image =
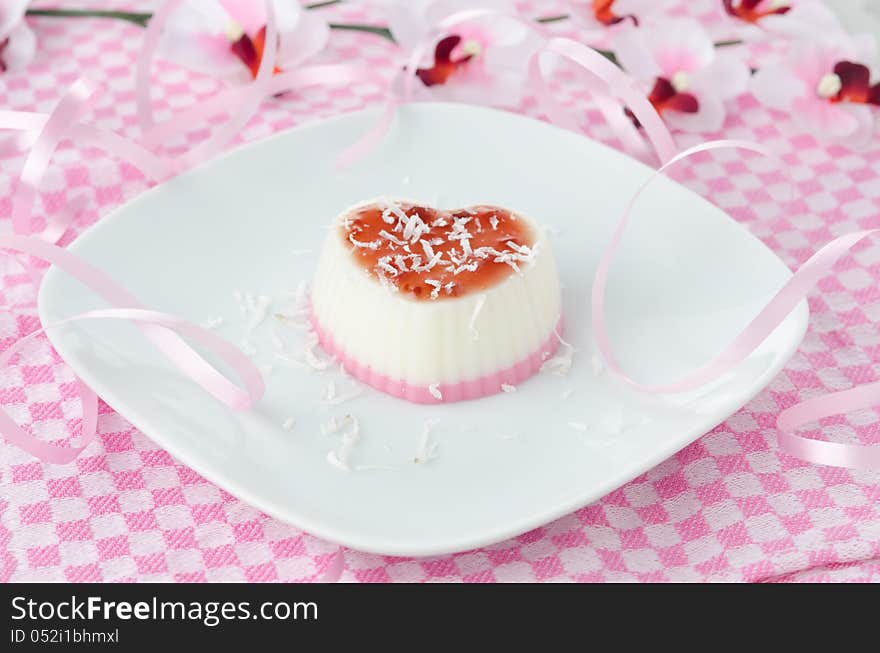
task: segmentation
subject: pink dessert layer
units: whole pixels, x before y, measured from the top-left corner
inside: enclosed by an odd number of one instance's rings
[[[439,404],[480,398],[502,392],[502,384],[514,386],[524,381],[539,371],[543,363],[555,353],[559,345],[559,339],[556,334],[562,335],[562,318],[558,323],[556,329],[541,346],[526,357],[513,365],[475,379],[448,384],[437,384],[442,400],[435,397],[430,391],[428,386],[410,384],[400,380],[393,379],[361,363],[345,351],[321,325],[312,312],[310,316],[311,323],[322,347],[345,367],[346,372],[358,380],[382,392],[414,403],[425,404]]]

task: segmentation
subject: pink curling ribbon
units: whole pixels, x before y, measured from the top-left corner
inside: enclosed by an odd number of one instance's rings
[[[662,163],[671,159],[678,150],[672,137],[661,117],[632,77],[590,47],[568,38],[550,38],[530,57],[528,78],[530,89],[551,122],[575,131],[579,131],[577,124],[570,115],[553,97],[540,66],[540,58],[545,53],[551,53],[569,60],[583,69],[588,73],[595,102],[606,121],[628,150],[639,155],[646,151],[646,146],[640,132],[625,114],[624,108],[629,108],[642,126],[645,135]],[[430,35],[413,49],[404,68],[403,102],[413,98],[415,78],[414,71],[436,40],[457,25],[483,18],[500,18],[518,23],[530,31],[543,35],[544,31],[534,23],[513,15],[489,9],[473,9],[456,12],[439,21]]]
[[[226,114],[231,117],[215,131],[212,137],[189,152],[180,160],[183,167],[198,165],[218,152],[235,137],[253,116],[266,98],[301,88],[318,85],[341,85],[369,81],[385,86],[386,80],[371,69],[349,64],[314,65],[274,74],[278,43],[277,22],[271,0],[265,0],[267,22],[266,27],[265,47],[255,79],[249,83],[225,90],[208,101],[194,106],[162,124],[155,124],[151,101],[151,65],[157,51],[162,32],[167,21],[184,0],[169,0],[160,7],[149,22],[136,66],[136,101],[138,118],[148,147],[156,147],[219,114]],[[371,152],[385,136],[392,123],[397,104],[393,100],[371,130],[337,157],[337,167],[344,168]]]
[[[701,152],[725,148],[735,148],[753,151],[776,160],[775,156],[766,148],[749,142],[734,140],[719,140],[705,143],[688,149],[671,158],[642,184],[628,203],[599,262],[592,287],[592,327],[597,346],[609,369],[630,386],[647,393],[674,393],[692,390],[719,378],[751,354],[791,312],[821,278],[831,271],[835,263],[864,238],[879,233],[880,229],[860,231],[837,238],[828,243],[799,268],[761,311],[726,348],[705,364],[676,381],[653,385],[642,384],[628,376],[621,368],[613,352],[607,331],[604,306],[608,273],[636,202],[648,186],[668,168],[680,161]],[[880,447],[829,442],[805,438],[792,433],[795,429],[825,417],[877,405],[880,401],[880,381],[809,400],[783,411],[777,418],[780,448],[789,454],[812,463],[868,470],[880,470]]]
[[[88,311],[60,321],[49,327],[86,320],[103,319],[119,319],[133,322],[179,369],[216,398],[233,408],[243,410],[252,407],[262,396],[264,389],[262,377],[252,362],[238,349],[210,331],[172,315],[146,309],[139,304],[134,297],[102,272],[67,250],[33,236],[0,236],[0,248],[29,254],[50,262],[73,276],[110,302],[113,308]],[[15,423],[5,412],[0,411],[0,432],[6,439],[46,462],[62,464],[73,461],[95,436],[97,420],[97,396],[81,380],[77,379],[83,410],[81,444],[77,447],[64,447],[40,441]],[[188,337],[219,357],[233,369],[243,382],[243,388],[229,380],[186,344],[180,336]],[[29,341],[47,329],[40,329],[19,340],[0,355],[0,365],[6,364]]]
[[[0,111],[0,129],[23,131],[33,136],[32,148],[23,168],[13,206],[14,236],[0,236],[0,248],[33,255],[62,268],[109,301],[112,308],[90,311],[63,320],[49,327],[87,320],[114,319],[132,322],[184,373],[215,397],[232,408],[243,410],[251,408],[264,392],[263,379],[253,363],[236,348],[212,333],[178,317],[144,308],[126,291],[106,275],[69,252],[52,244],[62,236],[72,218],[51,221],[38,237],[24,236],[30,232],[30,219],[39,184],[59,143],[68,138],[95,145],[130,162],[158,182],[176,174],[183,166],[197,164],[218,150],[239,131],[256,110],[264,97],[301,85],[352,82],[377,77],[350,66],[317,66],[296,70],[273,79],[272,73],[278,41],[273,7],[267,1],[267,43],[255,83],[243,92],[236,89],[215,101],[218,106],[232,98],[232,118],[208,141],[189,153],[182,165],[166,161],[149,150],[114,133],[80,122],[100,98],[100,89],[83,78],[75,83],[50,115],[30,112]],[[77,378],[83,410],[80,446],[74,447],[60,446],[40,441],[18,425],[5,413],[0,410],[0,434],[26,451],[46,462],[62,464],[72,461],[95,437],[97,421],[97,395]],[[239,387],[214,368],[182,339],[184,335],[211,351],[228,364],[242,380],[244,388]],[[171,0],[157,14],[161,20],[154,20],[138,70],[148,72],[151,58],[163,22],[180,1]],[[352,150],[350,156],[366,152],[383,136],[392,116],[387,115],[380,125]],[[0,354],[0,365],[7,363],[29,341],[44,332],[45,328],[24,337]],[[138,103],[139,117],[153,130],[149,101]],[[194,112],[187,120],[205,119],[215,113]],[[138,86],[139,96],[149,97],[149,82]]]
[[[578,129],[576,122],[555,99],[549,89],[540,67],[540,56],[546,52],[560,56],[578,65],[588,73],[595,102],[606,121],[628,150],[639,155],[646,150],[645,144],[638,130],[624,112],[624,108],[629,108],[642,126],[643,131],[662,164],[673,158],[678,150],[666,125],[635,80],[592,48],[568,38],[557,37],[549,40],[530,62],[529,78],[539,103],[547,117],[553,122],[574,130]]]
[[[30,218],[38,190],[56,147],[67,138],[73,138],[81,142],[99,147],[130,162],[155,181],[160,181],[172,175],[174,171],[173,166],[160,159],[144,148],[123,138],[117,134],[78,122],[97,101],[100,95],[100,88],[85,79],[80,79],[73,84],[51,115],[28,112],[0,111],[0,129],[25,131],[37,135],[23,168],[13,202],[12,217],[13,230],[18,234],[30,234]],[[50,221],[39,236],[48,242],[57,242],[76,215],[79,201]]]

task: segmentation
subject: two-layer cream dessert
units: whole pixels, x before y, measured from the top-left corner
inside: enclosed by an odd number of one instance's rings
[[[377,201],[360,204],[342,213],[331,226],[314,279],[311,299],[313,324],[322,346],[339,359],[351,375],[382,391],[414,402],[431,403],[469,399],[515,389],[516,385],[535,373],[557,348],[561,325],[561,293],[554,258],[544,231],[523,216],[496,206],[476,206],[448,212],[408,202]]]

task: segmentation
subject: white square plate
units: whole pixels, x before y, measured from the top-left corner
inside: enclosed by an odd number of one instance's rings
[[[553,243],[563,282],[566,337],[578,350],[567,378],[543,373],[522,384],[516,393],[440,406],[413,405],[370,390],[338,406],[320,402],[330,380],[342,395],[353,387],[335,368],[321,374],[278,365],[270,338],[274,327],[295,351],[305,336],[269,318],[251,338],[260,364],[273,364],[263,402],[250,414],[232,412],[184,379],[130,324],[82,323],[52,330],[51,341],[66,361],[110,405],[186,465],[260,509],[316,535],[361,550],[400,555],[435,555],[482,546],[517,535],[585,505],[652,467],[732,414],[765,386],[794,352],[805,331],[808,313],[805,301],[736,372],[698,393],[661,399],[638,397],[591,366],[589,284],[602,247],[629,196],[650,171],[645,165],[588,139],[518,115],[461,105],[419,104],[402,108],[388,137],[368,159],[341,173],[334,171],[333,157],[373,126],[377,111],[356,113],[289,131],[240,149],[143,194],[84,233],[70,249],[110,273],[149,306],[200,321],[219,316],[226,321],[219,331],[238,343],[247,322],[233,297],[234,290],[272,296],[281,307],[300,280],[309,279],[330,218],[354,202],[380,195],[410,197],[449,208],[477,203],[499,204],[524,213],[554,229]],[[669,380],[701,363],[727,343],[791,274],[772,252],[722,212],[680,185],[664,178],[646,194],[628,232],[609,284],[609,324],[622,365],[643,381]],[[102,304],[92,294],[53,267],[42,285],[38,310],[44,325]],[[350,462],[365,469],[347,473],[327,464],[326,453],[339,447],[339,435],[321,435],[320,423],[350,413],[360,419],[363,437]],[[414,463],[426,419],[436,419],[437,457],[426,464]],[[292,432],[281,428],[288,416],[298,421]]]

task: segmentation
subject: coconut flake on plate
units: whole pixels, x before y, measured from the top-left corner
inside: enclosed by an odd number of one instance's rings
[[[440,422],[434,418],[423,422],[423,430],[418,450],[414,458],[414,464],[425,464],[436,457],[436,450],[438,446],[437,442],[433,441],[431,437],[433,428]]]
[[[350,460],[351,453],[355,446],[360,440],[360,428],[359,421],[351,415],[346,415],[340,424],[340,426],[346,423],[350,424],[350,429],[343,434],[342,438],[342,442],[338,450],[332,450],[327,453],[327,461],[335,467],[347,472],[351,471]]]
[[[559,335],[558,331],[554,330],[554,334],[560,343],[561,351],[555,356],[544,361],[540,369],[543,372],[547,372],[562,376],[567,376],[572,366],[575,349],[571,344],[567,342]]]
[[[468,324],[468,329],[474,341],[479,339],[479,332],[476,326],[476,322],[487,301],[487,297],[486,293],[481,293],[476,299]]]
[[[208,318],[201,323],[202,328],[210,330],[214,330],[224,325],[226,320],[222,317],[217,316],[217,317]]]

